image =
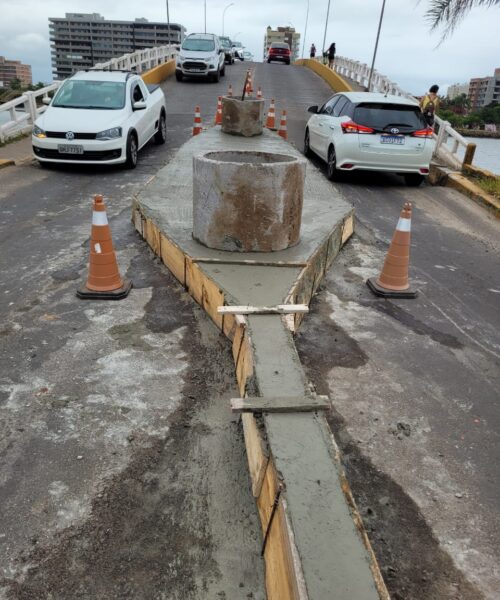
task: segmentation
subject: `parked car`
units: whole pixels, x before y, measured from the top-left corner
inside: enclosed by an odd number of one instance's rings
[[[235,58],[238,58],[240,61],[244,61],[244,48],[241,42],[232,42],[232,46],[235,52]]]
[[[254,59],[253,55],[251,52],[247,51],[243,51],[243,59],[247,61],[253,61]]]
[[[304,146],[304,153],[308,155],[313,152],[327,162],[327,176],[333,180],[341,171],[366,170],[392,172],[403,175],[408,186],[418,186],[429,173],[429,165],[434,149],[433,130],[427,125],[416,101],[397,96],[362,92],[347,92],[333,95],[322,107],[312,106],[308,109],[312,114],[306,126]]]
[[[235,50],[232,45],[230,38],[226,37],[219,37],[220,43],[224,50],[225,62],[229,64],[233,64],[235,60]]]
[[[225,75],[225,55],[218,36],[211,34],[191,34],[184,39],[176,60],[176,80],[181,82],[184,76],[195,77],[203,77],[215,82],[219,81],[220,77]]]
[[[128,168],[135,168],[139,151],[153,136],[157,143],[162,144],[167,140],[165,95],[158,85],[149,86],[137,75],[129,72],[92,70],[77,73],[63,83],[45,111],[35,122],[32,133],[32,144],[35,157],[43,165],[56,162],[61,163],[108,164],[125,163]]]
[[[289,45],[286,43],[280,43],[276,42],[272,43],[269,49],[267,58],[267,62],[270,63],[274,61],[284,62],[289,65],[291,61],[291,53]]]

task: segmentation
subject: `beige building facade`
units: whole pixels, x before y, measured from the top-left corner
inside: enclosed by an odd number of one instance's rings
[[[20,80],[23,86],[28,86],[32,84],[32,71],[30,65],[26,65],[17,60],[10,60],[0,55],[0,81],[4,87],[8,86],[13,79],[17,79]]]

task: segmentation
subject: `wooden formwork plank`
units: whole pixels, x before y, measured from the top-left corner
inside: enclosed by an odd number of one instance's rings
[[[224,304],[224,294],[219,288],[200,268],[194,261],[186,256],[185,266],[186,264],[186,280],[185,284],[190,294],[204,309],[218,327],[222,330],[223,315],[217,312],[218,307]]]
[[[161,251],[160,233],[158,228],[152,220],[147,217],[143,225],[143,234],[148,244],[156,255],[160,255]]]
[[[234,361],[236,369],[236,375],[239,387],[240,395],[244,397],[246,389],[246,385],[248,381],[253,374],[253,351],[250,336],[247,328],[243,325],[238,325],[235,331],[232,348]]]
[[[139,209],[135,206],[134,205],[132,212],[132,220],[134,227],[138,233],[142,236],[143,236],[143,218],[141,213]]]
[[[162,261],[165,265],[182,285],[185,285],[185,255],[171,240],[161,233],[160,236],[161,256]]]
[[[288,522],[285,516],[283,499],[279,500],[274,517],[270,524],[270,520],[278,489],[278,480],[272,460],[269,460],[257,503],[264,537],[269,525],[269,529],[264,554],[266,568],[266,588],[268,600],[302,600],[299,593],[297,578],[291,547],[291,537],[288,530]]]
[[[246,450],[249,469],[252,485],[252,492],[254,497],[258,498],[260,494],[269,458],[269,453],[258,426],[256,418],[251,413],[243,413],[242,420]]]
[[[310,397],[298,396],[278,397],[256,397],[236,398],[230,399],[231,409],[233,412],[246,413],[260,413],[265,412],[282,413],[313,412],[321,410],[331,410],[332,406],[328,396],[319,395]]]
[[[343,246],[350,237],[351,237],[354,232],[354,214],[352,214],[344,220],[342,234],[341,243]]]

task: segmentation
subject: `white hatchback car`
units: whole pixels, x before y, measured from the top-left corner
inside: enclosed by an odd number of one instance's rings
[[[418,186],[429,172],[429,166],[434,148],[433,131],[426,123],[417,103],[406,98],[378,93],[356,92],[337,93],[321,107],[312,106],[308,109],[312,114],[306,126],[304,146],[304,154],[309,155],[312,151],[327,162],[327,176],[334,180],[340,171],[365,170],[392,172],[402,175],[409,186]]]

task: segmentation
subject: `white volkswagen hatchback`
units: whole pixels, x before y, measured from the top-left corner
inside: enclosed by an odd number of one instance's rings
[[[306,126],[304,148],[306,156],[312,152],[327,162],[327,174],[330,179],[335,179],[339,172],[345,171],[362,170],[393,172],[402,175],[409,186],[418,186],[429,172],[429,166],[434,148],[433,131],[426,123],[416,101],[397,96],[363,92],[347,92],[336,94],[321,107],[312,106],[308,109],[312,114]]]

